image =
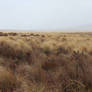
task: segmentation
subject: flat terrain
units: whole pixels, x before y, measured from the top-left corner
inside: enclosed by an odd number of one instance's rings
[[[0,92],[92,92],[92,33],[61,33],[57,32],[49,33],[22,33],[16,33],[12,32],[6,33],[0,32]]]

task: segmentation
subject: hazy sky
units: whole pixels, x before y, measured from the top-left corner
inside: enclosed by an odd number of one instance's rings
[[[92,0],[0,0],[0,29],[22,29],[39,30],[57,30],[68,29],[75,28],[80,27],[78,28],[84,27],[86,29],[92,28]]]

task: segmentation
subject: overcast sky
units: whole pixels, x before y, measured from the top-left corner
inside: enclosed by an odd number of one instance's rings
[[[78,28],[80,29],[84,27],[84,31],[85,29],[87,30],[92,29],[92,0],[0,0],[0,29],[13,29],[36,30],[56,30],[73,29]]]

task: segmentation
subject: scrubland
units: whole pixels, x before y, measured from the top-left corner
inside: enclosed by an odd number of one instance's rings
[[[0,32],[0,92],[92,92],[92,33],[60,33],[56,32],[52,33],[13,33],[15,32],[6,33]]]

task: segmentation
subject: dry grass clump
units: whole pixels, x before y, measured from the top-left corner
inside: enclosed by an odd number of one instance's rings
[[[0,36],[8,36],[8,34],[6,33],[0,32]]]
[[[17,40],[17,41],[7,38],[0,38],[0,55],[7,57],[15,58],[22,59],[29,57],[31,54],[32,50],[31,46],[30,46],[21,39]]]
[[[12,91],[16,88],[17,84],[17,80],[15,76],[10,72],[5,69],[3,69],[5,68],[0,66],[0,88],[1,92],[14,92]]]
[[[56,44],[56,42],[54,41],[46,41],[42,43],[41,46],[42,51],[47,55],[48,55],[54,52]]]
[[[68,40],[64,37],[63,36],[62,41],[66,41]]]
[[[18,34],[14,32],[11,32],[7,34],[10,36],[17,36]]]

